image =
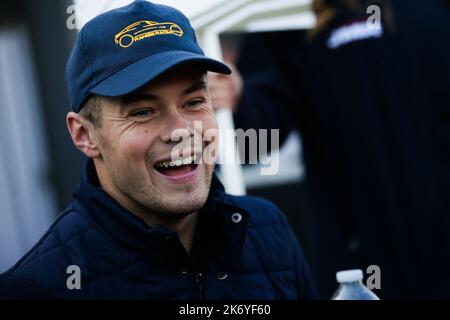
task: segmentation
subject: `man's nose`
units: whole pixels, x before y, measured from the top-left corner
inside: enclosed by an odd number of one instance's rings
[[[167,143],[175,141],[181,141],[193,135],[193,129],[188,120],[184,118],[182,114],[178,110],[174,110],[167,114],[164,120],[164,124],[163,129],[161,132],[161,140]]]

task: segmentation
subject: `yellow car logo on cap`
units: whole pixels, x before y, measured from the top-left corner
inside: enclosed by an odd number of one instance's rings
[[[159,23],[154,21],[142,20],[134,23],[128,26],[121,31],[115,35],[115,43],[119,45],[124,48],[130,47],[134,43],[143,39],[159,35],[168,35],[172,34],[181,37],[183,34],[183,30],[176,24],[171,22],[167,22]]]

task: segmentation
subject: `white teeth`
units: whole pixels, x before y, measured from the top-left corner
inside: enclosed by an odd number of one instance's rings
[[[165,168],[186,165],[190,164],[195,162],[197,158],[197,155],[193,154],[195,155],[182,159],[177,159],[179,160],[161,162],[156,165],[158,167],[163,167]]]

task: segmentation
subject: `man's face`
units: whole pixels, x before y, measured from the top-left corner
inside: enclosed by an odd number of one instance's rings
[[[207,199],[214,167],[214,163],[207,164],[203,161],[197,164],[190,164],[191,157],[202,157],[202,148],[215,149],[215,142],[206,141],[199,144],[195,148],[185,148],[177,154],[188,164],[177,166],[170,160],[175,145],[179,149],[179,141],[171,141],[173,131],[182,129],[192,136],[202,137],[207,129],[217,129],[217,125],[211,105],[204,72],[187,65],[168,72],[141,89],[129,95],[119,98],[102,98],[101,106],[102,112],[102,126],[94,134],[97,138],[100,156],[94,160],[102,187],[114,198],[125,207],[135,213],[151,214],[160,219],[169,220],[181,218],[201,208]],[[201,128],[194,126],[194,122],[201,121]],[[188,143],[189,147],[194,144]]]

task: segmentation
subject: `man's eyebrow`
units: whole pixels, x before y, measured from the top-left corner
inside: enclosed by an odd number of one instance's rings
[[[182,91],[183,95],[187,95],[196,91],[205,89],[207,88],[207,84],[205,79],[202,79],[193,84],[187,88]]]
[[[133,102],[146,100],[149,101],[154,101],[159,100],[159,97],[155,95],[148,93],[143,92],[141,93],[135,93],[127,95],[122,99],[122,105],[125,104],[133,103]]]
[[[160,99],[157,95],[152,94],[143,92],[136,92],[138,93],[134,93],[124,96],[122,100],[122,105],[129,104],[138,101],[156,101]],[[182,94],[187,95],[196,91],[206,89],[207,87],[207,83],[205,79],[203,79],[196,82],[187,88],[183,90]]]

